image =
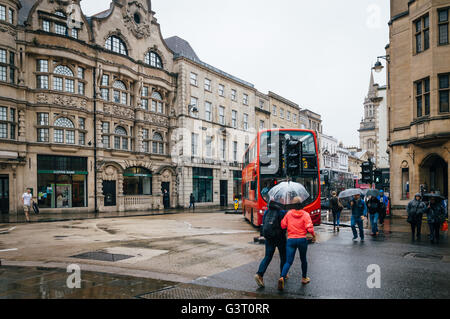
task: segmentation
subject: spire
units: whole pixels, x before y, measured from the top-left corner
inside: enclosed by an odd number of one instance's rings
[[[373,71],[371,71],[370,81],[368,93],[368,98],[371,98],[376,97],[377,90],[376,89],[374,81]]]

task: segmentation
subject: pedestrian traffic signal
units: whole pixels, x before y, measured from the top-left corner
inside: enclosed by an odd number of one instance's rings
[[[362,183],[365,184],[372,184],[373,182],[373,163],[370,161],[366,162],[365,162],[361,165],[362,173]]]
[[[290,138],[292,139],[286,140],[286,175],[292,177],[299,176],[301,173],[301,151],[302,143],[298,140]]]
[[[374,172],[374,183],[377,185],[381,185],[383,183],[382,178],[382,173],[381,169],[376,169]]]

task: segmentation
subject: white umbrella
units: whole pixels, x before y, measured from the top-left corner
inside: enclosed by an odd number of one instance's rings
[[[363,193],[364,192],[360,189],[349,189],[342,191],[339,195],[340,200],[342,198],[344,198],[351,197],[355,195],[362,195]]]
[[[271,201],[275,202],[282,205],[289,205],[293,204],[294,197],[300,199],[300,204],[306,201],[310,196],[310,195],[306,189],[302,184],[294,182],[284,182],[277,185],[270,190],[268,194]]]

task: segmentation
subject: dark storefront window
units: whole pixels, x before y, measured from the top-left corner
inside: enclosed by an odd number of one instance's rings
[[[38,203],[41,208],[60,208],[87,207],[87,158],[74,157],[38,155]]]
[[[205,168],[193,168],[193,193],[197,203],[208,203],[213,202],[213,170]]]
[[[242,199],[242,171],[233,171],[233,191],[234,195],[233,199]]]
[[[135,168],[130,168],[125,171],[123,175],[124,177],[123,185],[123,189],[124,195],[130,195],[128,196],[139,195],[137,196],[144,195],[152,195],[152,175],[150,171],[144,168],[134,167]]]

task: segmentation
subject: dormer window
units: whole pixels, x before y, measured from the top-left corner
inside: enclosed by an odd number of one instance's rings
[[[55,33],[59,35],[62,35],[67,36],[67,29],[66,25],[60,23],[56,23],[54,24],[55,28]]]
[[[163,67],[163,65],[161,59],[159,55],[153,51],[149,51],[145,56],[145,63],[150,66],[162,69]]]
[[[56,11],[55,14],[56,15],[61,17],[66,18],[66,16],[64,12],[60,11]]]
[[[119,37],[115,36],[110,36],[107,40],[105,44],[106,49],[114,52],[120,54],[124,55],[128,55],[128,53],[126,45],[124,43]]]

